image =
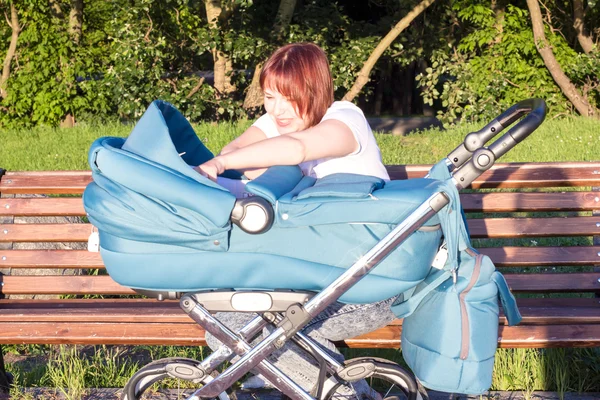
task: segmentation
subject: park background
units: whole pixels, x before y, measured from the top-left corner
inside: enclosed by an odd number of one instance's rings
[[[502,161],[559,161],[598,160],[600,155],[600,3],[596,0],[434,0],[414,1],[380,0],[359,1],[293,0],[159,0],[0,0],[0,7],[5,17],[0,24],[0,54],[4,59],[0,85],[0,167],[10,170],[42,170],[87,169],[86,154],[91,142],[99,136],[126,136],[152,100],[159,98],[171,102],[192,122],[200,138],[215,152],[245,129],[261,111],[261,94],[257,87],[258,72],[269,54],[284,42],[315,41],[328,53],[334,78],[336,99],[348,99],[360,105],[369,117],[436,117],[442,126],[402,137],[377,133],[385,164],[432,163],[447,155],[469,131],[476,130],[517,101],[534,97],[544,98],[550,113],[541,128]],[[16,378],[15,396],[21,396],[20,388],[36,386],[62,387],[73,400],[90,387],[121,387],[137,368],[140,354],[152,359],[172,355],[201,357],[202,349],[96,347],[4,346],[13,361],[7,366]],[[493,389],[503,390],[535,390],[600,392],[600,349],[502,349],[498,351]],[[401,360],[397,350],[381,355]]]

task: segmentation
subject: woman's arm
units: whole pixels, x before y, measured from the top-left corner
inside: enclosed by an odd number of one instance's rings
[[[249,128],[245,130],[242,134],[225,146],[223,148],[219,154],[226,154],[230,152],[257,142],[266,139],[267,137],[262,130],[254,126],[250,126]]]
[[[215,180],[217,176],[227,169],[233,169],[244,170],[256,168],[264,168],[276,165],[297,165],[303,162],[324,158],[333,158],[346,156],[358,150],[359,145],[354,135],[348,126],[341,121],[332,119],[324,121],[313,127],[303,131],[291,133],[253,143],[227,153],[222,154],[197,167],[196,170],[203,175]]]

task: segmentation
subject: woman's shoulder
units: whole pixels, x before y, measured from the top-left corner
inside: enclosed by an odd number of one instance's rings
[[[363,112],[359,107],[352,103],[348,101],[335,101],[329,108],[325,114],[323,120],[330,119],[337,119],[345,121],[352,121],[356,124],[361,124],[366,123],[366,118]]]
[[[360,113],[360,114],[364,115],[363,111],[357,106],[351,102],[349,101],[342,100],[340,101],[336,101],[329,107],[328,112],[332,112],[339,111],[348,110]]]

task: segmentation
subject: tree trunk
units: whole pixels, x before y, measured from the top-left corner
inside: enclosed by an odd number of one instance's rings
[[[279,6],[272,32],[278,42],[282,41],[284,33],[291,21],[297,0],[281,0]],[[247,91],[244,101],[243,107],[246,109],[250,109],[262,106],[263,102],[263,96],[259,81],[261,71],[264,63],[260,63],[256,65],[252,81]]]
[[[62,20],[64,18],[64,14],[58,0],[49,0],[49,4],[51,13],[55,18],[58,18]]]
[[[545,36],[541,11],[539,5],[538,0],[527,0],[527,4],[530,12],[532,23],[535,44],[547,68],[563,93],[575,107],[581,115],[586,116],[598,117],[598,112],[589,103],[586,99],[581,96],[577,89],[563,72],[552,51],[552,49]]]
[[[13,2],[10,6],[11,12],[11,20],[9,24],[12,30],[11,40],[9,46],[7,53],[4,60],[2,74],[0,78],[0,96],[5,99],[7,95],[5,88],[7,82],[10,75],[10,69],[12,60],[16,52],[17,45],[18,39],[21,29],[19,23],[17,11]]]
[[[83,13],[83,0],[72,0],[71,5],[71,10],[69,16],[69,32],[72,39],[75,44],[79,45],[82,35]]]
[[[222,51],[213,47],[212,52],[214,64],[214,88],[221,94],[230,94],[236,90],[235,86],[231,84],[232,63],[229,57]],[[219,20],[223,11],[220,0],[206,0],[205,3],[208,22],[210,29],[219,29],[220,27]]]
[[[495,20],[494,27],[496,28],[497,34],[496,39],[495,37],[494,44],[501,43],[503,35],[503,28],[505,17],[505,5],[503,0],[492,0],[492,9],[495,15]]]
[[[408,27],[410,23],[436,0],[424,0],[415,7],[403,18],[392,29],[380,42],[371,54],[359,73],[357,78],[351,89],[349,91],[343,98],[343,100],[352,101],[360,92],[364,86],[369,80],[369,75],[375,64],[384,52],[402,31]]]
[[[587,55],[594,50],[594,43],[592,39],[586,30],[584,22],[585,18],[585,14],[583,0],[573,0],[573,5],[574,9],[573,18],[574,19],[573,24],[577,34],[577,38],[582,48]]]

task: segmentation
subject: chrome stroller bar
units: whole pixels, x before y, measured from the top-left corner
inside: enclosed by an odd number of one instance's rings
[[[216,378],[194,393],[194,395],[203,398],[215,397],[228,388],[254,367],[269,380],[278,384],[285,383],[278,388],[292,399],[313,399],[307,393],[291,381],[287,382],[281,378],[286,377],[264,358],[280,347],[291,337],[329,305],[336,301],[350,288],[366,275],[391,252],[445,206],[450,201],[444,193],[439,192],[432,195],[370,250],[327,287],[307,302],[305,306],[293,305],[288,309],[285,317],[274,331],[253,348],[217,320],[194,299],[192,295],[186,295],[181,300],[181,306],[192,318],[218,339],[233,349],[241,358]]]
[[[469,133],[461,144],[448,154],[447,161],[451,166],[451,170],[461,167],[464,164],[472,157],[477,150],[483,149],[486,143],[507,127],[526,114],[528,115],[492,145],[489,149],[497,159],[538,128],[543,121],[547,112],[547,108],[545,102],[541,99],[528,99],[515,104],[480,130],[476,132]]]
[[[228,346],[220,346],[217,350],[212,353],[201,362],[199,366],[206,374],[210,374],[212,372],[225,361],[231,359],[235,354]],[[249,341],[259,333],[261,332],[264,327],[269,323],[261,318],[256,318],[251,321],[238,332],[238,335],[243,339]]]
[[[294,399],[312,400],[313,398],[294,382],[290,379],[265,358],[274,351],[274,347],[267,347],[271,342],[267,340],[273,335],[262,341],[253,348],[244,340],[239,337],[232,331],[215,318],[191,296],[183,296],[181,303],[182,307],[190,316],[195,321],[202,326],[224,344],[235,351],[238,355],[243,355],[238,361],[212,381],[196,391],[189,399],[208,398],[214,398],[224,391],[251,369],[255,369],[271,382],[276,383],[279,390]],[[256,317],[247,325],[259,326],[261,320],[266,326],[267,322],[260,317]]]

